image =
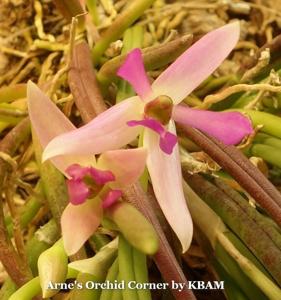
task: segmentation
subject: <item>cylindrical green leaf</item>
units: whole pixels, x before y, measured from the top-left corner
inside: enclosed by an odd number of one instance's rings
[[[87,300],[99,300],[100,298],[101,290],[99,289],[90,289],[86,287],[86,283],[91,281],[92,282],[99,282],[96,277],[90,274],[84,273],[79,273],[77,277],[76,286],[71,293],[70,300],[82,300],[80,299]]]
[[[125,285],[125,287],[122,291],[123,299],[126,300],[140,300],[138,296],[137,290],[128,288],[128,283],[132,281],[135,281],[134,266],[133,257],[133,249],[131,246],[121,234],[119,237],[118,257],[119,269],[119,274],[120,280],[124,281]]]

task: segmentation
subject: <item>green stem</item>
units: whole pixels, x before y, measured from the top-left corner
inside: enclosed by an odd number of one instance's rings
[[[117,278],[119,270],[119,267],[118,258],[116,258],[109,270],[107,274],[106,281],[110,282],[114,282]],[[108,289],[103,289],[101,293],[101,295],[100,300],[110,300],[112,299],[113,291],[114,290]]]
[[[20,288],[8,299],[11,300],[28,300],[32,299],[41,293],[41,289],[39,277],[35,277]],[[68,268],[68,271],[66,279],[69,279],[76,278],[78,274],[78,271],[74,270],[75,269]]]
[[[230,74],[231,75],[227,75],[212,79],[200,89],[196,93],[197,96],[199,97],[203,97],[206,95],[210,94],[215,90],[219,89],[220,88],[226,84],[230,85],[239,83],[238,82],[238,79],[236,75]]]
[[[102,247],[109,243],[110,241],[109,237],[103,234],[95,233],[89,240],[90,245],[91,245],[95,252],[99,251]]]
[[[124,300],[138,300],[138,294],[136,290],[134,289],[129,289],[127,285],[131,281],[135,281],[135,277],[133,263],[133,255],[132,248],[122,235],[119,236],[118,258],[119,274],[121,279],[124,280],[125,284],[125,289],[122,290],[122,293]]]
[[[20,214],[20,225],[22,229],[25,229],[29,224],[31,220],[35,217],[42,205],[41,198],[43,197],[41,185],[40,180],[35,188],[35,191],[36,195],[31,195],[24,205],[22,210]],[[13,234],[13,226],[11,217],[7,217],[6,216],[5,221],[9,235],[10,236],[14,235]]]
[[[125,300],[125,298],[123,296],[122,290],[118,289],[114,289],[112,295],[111,300],[120,300],[124,299]],[[121,280],[121,278],[120,273],[117,277],[118,282],[122,281]]]
[[[280,168],[281,168],[281,149],[279,149],[275,147],[270,146],[261,144],[255,144],[251,147],[251,151],[252,155],[260,157],[266,161],[267,162]]]
[[[254,142],[257,143],[263,144],[274,147],[281,149],[281,139],[273,137],[267,134],[263,133],[257,133],[257,135],[255,137]]]
[[[241,289],[247,296],[250,299],[255,299],[264,300],[268,299],[265,296],[255,284],[244,274],[235,260],[230,255],[221,244],[217,242],[216,244],[215,253],[218,260],[229,274],[231,274],[231,276]]]
[[[232,277],[232,274],[229,274],[218,260],[215,260],[213,263],[215,269],[219,276],[224,282],[224,287],[226,295],[228,300],[250,300],[242,291]]]
[[[262,290],[262,291],[269,299],[274,300],[281,298],[281,291],[270,279],[257,269],[255,265],[254,265],[246,258],[239,253],[239,252],[227,238],[224,234],[220,234],[218,237],[219,244],[221,244],[227,252],[237,263],[241,268],[245,274],[255,282]],[[253,299],[264,299],[260,297],[254,297]]]
[[[74,289],[71,293],[70,300],[82,300],[80,299],[87,300],[100,300],[101,290],[102,289],[87,289],[85,286],[86,283],[90,281],[93,282],[99,282],[93,275],[84,273],[79,273],[77,277],[77,282],[81,284],[82,284],[83,288],[81,289]]]
[[[255,111],[257,110],[237,109],[231,109],[231,111],[239,111],[243,113],[244,113],[250,117],[252,121],[254,126],[263,125],[260,131],[276,137],[281,139],[281,130],[280,132],[281,124],[281,118],[277,116],[265,112]]]
[[[130,4],[122,13],[117,16],[117,17],[98,42],[97,42],[92,51],[92,57],[95,65],[98,63],[101,57],[110,44],[112,42],[118,39],[128,27],[136,21],[143,13],[155,0],[133,0]]]
[[[137,283],[145,283],[149,282],[148,277],[148,272],[147,268],[146,255],[145,255],[139,251],[137,249],[133,248],[133,263],[134,267],[135,279]],[[151,294],[149,289],[138,289],[137,291],[139,299],[142,300],[151,300]]]
[[[88,9],[89,13],[94,24],[94,25],[98,26],[100,21],[99,18],[99,16],[97,8],[97,0],[87,0],[86,3],[86,5]]]

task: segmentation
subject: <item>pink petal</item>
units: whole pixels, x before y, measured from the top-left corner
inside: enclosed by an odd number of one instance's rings
[[[144,170],[146,162],[147,152],[145,148],[138,148],[134,149],[126,149],[104,152],[100,157],[97,164],[98,168],[106,169],[110,169],[113,173],[115,175],[116,181],[110,184],[110,186],[119,188],[127,186],[137,181],[138,178],[140,177]]]
[[[124,146],[130,142],[140,133],[140,129],[127,127],[127,122],[132,119],[140,118],[143,111],[143,104],[138,97],[132,97],[112,107],[96,117],[91,122],[80,128],[68,133],[59,136],[53,139],[47,146],[43,154],[43,159],[46,160],[54,156],[67,154],[92,155],[104,152],[105,151],[117,149]]]
[[[189,125],[198,129],[216,138],[221,141],[227,145],[237,144],[245,137],[253,132],[253,128],[250,119],[238,112],[216,112],[204,110],[192,109],[186,106],[178,105],[174,107],[172,116],[175,121],[180,123]]]
[[[128,126],[143,126],[148,128],[159,134],[160,138],[159,144],[162,151],[166,153],[167,154],[171,154],[175,145],[176,145],[177,141],[177,136],[171,133],[166,131],[165,127],[158,121],[154,119],[146,118],[147,119],[137,120],[132,120],[128,122],[127,121]]]
[[[236,44],[239,38],[240,27],[238,22],[234,22],[217,29],[207,34],[187,50],[169,67],[156,79],[152,85],[152,88],[155,96],[164,95],[168,96],[177,104],[180,102],[189,94],[206,78],[215,71],[215,70],[229,54]]]
[[[76,206],[69,204],[65,209],[62,215],[61,219],[62,235],[65,249],[68,255],[72,255],[76,253],[83,245],[87,240],[95,231],[99,225],[102,217],[102,210],[100,202],[95,199],[90,199],[80,205]]]
[[[162,152],[158,146],[160,137],[153,132],[145,130],[144,137],[144,144],[148,151],[147,165],[153,186],[154,191],[159,204],[167,220],[179,239],[182,245],[183,251],[184,253],[189,247],[192,239],[193,227],[190,215],[186,203],[183,192],[181,168],[179,156],[178,146],[176,145],[171,155],[168,155]],[[170,122],[169,130],[175,133],[174,123]]]
[[[117,76],[118,75],[129,82],[133,87],[136,92],[143,100],[150,96],[152,93],[151,87],[147,76],[145,70],[142,58],[141,50],[137,48],[133,50],[127,55],[125,62],[122,65],[117,72]]]
[[[55,136],[71,131],[75,129],[75,127],[69,120],[56,106],[32,81],[28,81],[27,88],[27,98],[29,114],[31,122],[35,132],[38,137],[43,149]],[[89,157],[67,156],[61,157],[62,156],[52,159],[52,161],[57,168],[61,171],[64,172],[67,167],[75,162],[83,164],[88,163],[93,159]]]
[[[85,202],[90,195],[90,191],[86,184],[81,180],[77,180],[71,179],[72,180],[67,180],[67,184],[69,199],[70,203],[71,203],[74,205],[79,205]]]
[[[120,190],[110,190],[107,194],[103,200],[102,205],[103,209],[109,208],[112,205],[122,196],[122,191]]]

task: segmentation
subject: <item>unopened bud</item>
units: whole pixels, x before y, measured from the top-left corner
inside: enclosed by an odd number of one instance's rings
[[[120,231],[124,236],[130,244],[145,254],[152,255],[156,253],[158,249],[158,238],[156,233],[153,227],[149,222],[135,207],[128,203],[124,202],[118,202],[113,205],[108,209],[106,211],[107,217],[114,221],[118,227]]]

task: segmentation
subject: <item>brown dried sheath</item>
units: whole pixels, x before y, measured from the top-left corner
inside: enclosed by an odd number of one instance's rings
[[[224,169],[232,175],[237,182],[260,204],[276,222],[281,227],[281,196],[275,188],[253,164],[247,160],[241,152],[233,146],[227,146],[203,133],[189,126],[183,126],[185,127],[179,126],[182,131],[199,146]]]
[[[68,80],[71,92],[74,97],[75,102],[81,114],[84,124],[90,121],[100,113],[106,110],[106,106],[100,93],[96,79],[95,73],[92,67],[92,63],[90,54],[90,50],[86,42],[82,42],[75,45],[71,62],[70,70],[68,74]]]

